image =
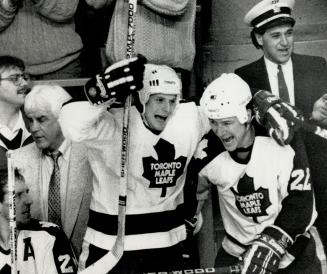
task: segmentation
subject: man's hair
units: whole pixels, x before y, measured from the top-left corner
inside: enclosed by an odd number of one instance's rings
[[[16,57],[7,55],[3,55],[1,56],[0,57],[0,73],[1,73],[5,70],[18,68],[19,69],[23,71],[25,70],[25,66],[24,61]]]
[[[26,112],[43,109],[42,110],[48,107],[55,118],[58,118],[61,108],[63,104],[71,99],[71,97],[68,92],[65,91],[61,86],[53,84],[48,84],[46,85],[35,85],[29,93],[25,97],[24,109]]]
[[[278,18],[258,28],[253,28],[250,34],[252,42],[257,49],[261,49],[262,47],[258,42],[255,34],[263,35],[268,29],[278,26],[287,25],[291,25],[289,26],[294,27],[295,23],[295,21],[293,18],[289,18],[285,17],[287,18]]]
[[[6,188],[8,185],[8,173],[4,171],[1,171],[0,176],[0,203],[3,203],[4,197],[7,192]],[[24,182],[25,180],[23,176],[17,168],[15,168],[14,173],[15,182],[18,181]]]

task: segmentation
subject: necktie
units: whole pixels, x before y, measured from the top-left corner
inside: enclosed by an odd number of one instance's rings
[[[284,76],[280,63],[278,66],[278,74],[277,72],[278,79],[279,97],[284,101],[288,103],[290,103],[290,100],[288,91]]]
[[[60,188],[60,172],[58,164],[58,157],[62,154],[58,150],[50,154],[50,156],[53,159],[54,165],[53,173],[52,173],[49,186],[48,199],[48,221],[56,224],[60,226],[61,226],[61,209]]]
[[[11,140],[9,140],[0,133],[0,138],[3,143],[4,143],[7,148],[7,149],[11,150],[19,148],[21,146],[22,136],[23,131],[24,130],[20,129],[19,130],[15,137]]]

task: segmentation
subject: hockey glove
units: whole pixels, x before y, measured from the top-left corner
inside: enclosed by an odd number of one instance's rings
[[[91,104],[96,105],[106,104],[110,105],[115,102],[120,103],[124,103],[128,95],[142,88],[143,86],[143,81],[144,65],[146,62],[146,58],[140,55],[139,56],[117,62],[105,69],[103,73],[98,74],[86,83],[84,89],[87,99]]]
[[[280,261],[288,247],[293,243],[292,239],[281,231],[273,227],[267,227],[254,241],[243,257],[243,263],[242,274],[264,274],[277,273]]]
[[[256,119],[258,123],[265,127],[271,137],[275,139],[280,145],[286,145],[290,143],[294,135],[294,133],[300,126],[299,120],[300,122],[304,119],[301,113],[294,107],[289,104],[284,102],[278,97],[265,90],[259,90],[253,97],[254,110]]]

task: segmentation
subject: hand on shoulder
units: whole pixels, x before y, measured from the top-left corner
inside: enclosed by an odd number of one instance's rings
[[[312,119],[324,127],[327,127],[327,93],[326,93],[318,99],[314,104],[312,114]]]

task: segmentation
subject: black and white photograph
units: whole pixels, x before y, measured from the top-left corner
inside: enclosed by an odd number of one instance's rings
[[[230,274],[327,274],[327,0],[0,0],[0,274],[190,274],[195,273]]]

